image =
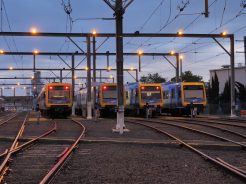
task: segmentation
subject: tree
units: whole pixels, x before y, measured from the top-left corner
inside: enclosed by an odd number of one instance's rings
[[[203,78],[202,76],[197,75],[193,75],[191,71],[184,71],[186,72],[182,73],[182,80],[186,82],[201,82]]]
[[[231,107],[230,102],[231,92],[230,87],[231,89],[230,85],[231,87],[230,82],[230,77],[229,79],[225,84],[223,92],[220,97],[221,107],[224,113],[229,113],[230,111],[230,105]]]
[[[142,76],[140,79],[140,82],[147,83],[162,83],[166,82],[166,79],[161,76],[157,73],[151,74],[150,73],[146,76]]]
[[[241,106],[242,109],[246,109],[246,85],[245,87],[242,83],[238,82],[235,82],[235,86],[236,86],[238,93],[237,91],[237,96],[240,102]]]
[[[209,109],[210,113],[216,113],[218,109],[219,99],[219,83],[217,74],[215,71],[215,75],[216,76],[212,77],[211,85],[209,82],[208,93],[208,101],[210,105],[209,106],[210,108]]]
[[[201,82],[203,78],[203,77],[198,75],[194,75],[191,71],[186,71],[183,73],[182,71],[182,81],[187,82]],[[173,82],[174,82],[176,81],[176,77],[174,77],[170,80]]]

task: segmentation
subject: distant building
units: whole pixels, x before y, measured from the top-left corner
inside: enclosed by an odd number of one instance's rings
[[[32,80],[31,81],[32,86],[31,89],[32,96],[36,95],[37,97],[38,95],[41,91],[43,86],[42,85],[41,86],[42,82],[40,78],[41,78],[41,73],[40,71],[36,71],[34,74],[34,76]]]
[[[225,84],[228,80],[231,74],[230,73],[230,65],[223,65],[221,69],[216,69],[210,70],[210,84],[212,80],[212,77],[215,77],[215,71],[218,77],[219,85],[219,93],[221,94],[223,92]],[[238,67],[235,67],[235,81],[238,82],[243,83],[241,84],[246,85],[246,67],[241,64],[238,64]]]

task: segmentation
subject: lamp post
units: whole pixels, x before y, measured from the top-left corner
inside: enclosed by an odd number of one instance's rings
[[[179,56],[180,62],[180,80],[182,83],[182,68],[183,56],[181,55]]]

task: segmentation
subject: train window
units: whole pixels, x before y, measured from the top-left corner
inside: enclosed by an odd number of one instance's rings
[[[191,85],[188,86],[189,85],[183,87],[184,91],[184,97],[187,102],[187,100],[189,101],[191,99],[202,99],[204,98],[204,94],[203,87],[202,85],[195,85],[191,86]]]
[[[117,97],[117,93],[116,86],[103,86],[102,95],[103,99],[116,99]]]
[[[48,102],[53,104],[57,104],[70,103],[70,90],[65,89],[64,86],[52,86],[52,87],[51,89],[49,85],[48,98]]]
[[[152,100],[156,102],[156,103],[160,101],[161,99],[161,91],[159,86],[142,86],[141,89],[141,98],[144,103],[147,100]]]

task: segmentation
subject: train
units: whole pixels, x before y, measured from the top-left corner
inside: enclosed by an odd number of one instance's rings
[[[147,109],[151,110],[152,117],[153,116],[160,114],[161,110],[162,109],[164,104],[161,84],[155,83],[152,84],[148,84],[137,82],[133,83],[127,83],[124,88],[125,92],[125,113],[131,115],[138,115],[136,116],[142,115],[146,115]]]
[[[137,116],[146,115],[147,110],[151,110],[152,117],[163,113],[167,113],[171,114],[175,116],[180,115],[190,115],[191,111],[191,105],[196,111],[198,115],[203,112],[207,104],[205,87],[203,82],[190,82],[168,83],[154,83],[148,84],[137,82],[132,83],[127,83],[124,87],[124,91],[123,95],[124,99],[125,113],[127,115],[135,115]],[[96,88],[96,100],[94,104],[99,111],[101,117],[106,117],[110,115],[116,115],[117,99],[117,84],[113,83],[100,83]],[[84,88],[77,92],[76,97],[75,114],[78,115],[87,116],[87,88]],[[91,96],[93,101],[93,89],[91,89]]]
[[[117,97],[117,87],[116,83],[100,83],[95,87],[96,95],[96,100],[94,104],[99,111],[101,117],[111,116],[115,116],[116,115]],[[88,116],[87,115],[87,95],[88,89],[84,88],[78,91],[77,91],[76,95],[75,114],[77,115],[81,115],[84,117]],[[93,102],[94,93],[94,91],[92,88],[91,91],[91,96]]]
[[[164,105],[162,111],[164,113],[169,113],[175,116],[180,115],[190,115],[191,111],[191,106],[193,107],[192,108],[196,109],[197,114],[203,112],[207,104],[205,87],[203,82],[181,82],[177,83],[163,83],[161,84],[162,88],[164,101]]]
[[[41,115],[45,116],[54,117],[61,116],[65,118],[70,115],[71,115],[72,111],[73,101],[72,92],[72,88],[71,84],[67,83],[47,83],[42,89],[37,99],[37,109],[39,109],[41,113]]]

